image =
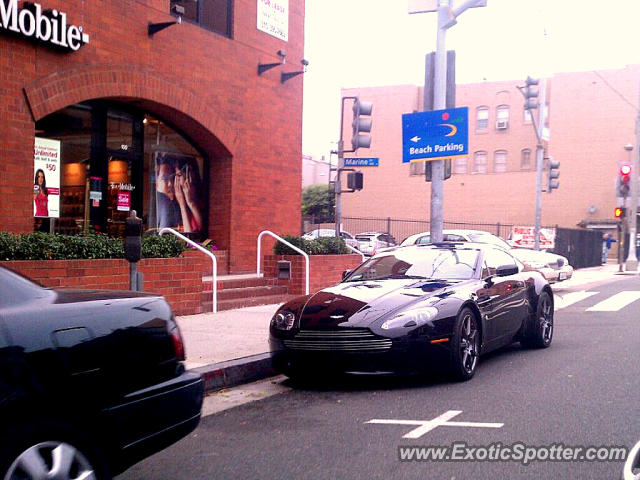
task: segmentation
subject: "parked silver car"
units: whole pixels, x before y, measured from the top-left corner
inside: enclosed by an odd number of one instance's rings
[[[569,263],[566,257],[548,252],[525,249],[513,248],[503,239],[486,231],[461,229],[453,229],[451,230],[443,230],[443,241],[448,242],[470,242],[489,243],[500,247],[508,251],[521,262],[529,268],[540,271],[550,283],[571,279],[573,272],[573,267]],[[412,235],[402,241],[401,245],[424,244],[431,243],[430,232],[424,232]]]
[[[360,251],[366,255],[371,256],[376,254],[380,249],[397,245],[397,243],[394,237],[387,233],[379,232],[364,232],[356,234],[355,238],[358,242]]]
[[[315,229],[306,233],[301,237],[307,240],[314,240],[321,237],[335,237],[335,229],[320,228],[322,229]],[[344,239],[346,244],[354,248],[359,249],[359,242],[355,239],[353,235],[345,231],[341,231],[340,234],[343,239]]]

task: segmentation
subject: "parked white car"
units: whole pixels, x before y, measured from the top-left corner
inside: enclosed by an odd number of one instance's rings
[[[489,243],[500,247],[508,251],[528,268],[539,270],[550,283],[571,279],[573,272],[573,268],[569,263],[566,257],[548,252],[527,249],[513,248],[503,239],[486,231],[460,229],[458,230],[443,230],[443,241],[448,242],[470,242]],[[422,232],[408,237],[402,241],[401,245],[426,244],[431,243],[430,232]]]
[[[395,238],[389,234],[381,232],[363,232],[355,235],[355,238],[358,242],[360,251],[366,255],[371,256],[376,254],[380,249],[397,245]]]
[[[307,240],[314,240],[320,237],[335,237],[335,230],[331,229],[315,229],[311,231],[306,233],[301,237]],[[346,244],[354,248],[359,249],[359,242],[355,239],[353,235],[345,231],[341,231],[340,234],[343,239],[344,239]]]

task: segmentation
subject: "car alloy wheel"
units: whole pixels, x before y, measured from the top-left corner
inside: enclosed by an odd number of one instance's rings
[[[554,324],[553,317],[554,316],[553,303],[548,292],[545,291],[540,294],[534,318],[530,320],[529,330],[521,341],[526,347],[542,348],[546,348],[550,346],[553,336],[553,328]]]
[[[452,343],[453,371],[456,378],[460,380],[468,380],[474,376],[479,356],[480,342],[480,337],[478,325],[476,317],[470,309],[466,308],[459,313],[456,323],[454,338]]]
[[[97,476],[92,466],[85,456],[74,446],[64,442],[56,441],[46,441],[32,446],[21,452],[11,465],[3,480],[32,479],[45,479],[49,478],[59,480],[97,480]]]

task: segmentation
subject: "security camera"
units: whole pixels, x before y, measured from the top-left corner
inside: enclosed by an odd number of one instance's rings
[[[302,59],[301,62],[302,65],[306,67],[307,66],[309,65],[309,61],[305,59]]]
[[[285,56],[286,58],[287,52],[284,50],[282,49],[277,51],[277,55],[284,58]]]
[[[174,4],[174,5],[171,6],[171,13],[172,13],[180,17],[184,15],[185,13],[185,7],[183,6]]]

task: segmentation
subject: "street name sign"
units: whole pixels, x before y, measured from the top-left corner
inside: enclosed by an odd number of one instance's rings
[[[468,107],[460,107],[451,109],[428,111],[402,115],[403,151],[403,163],[447,159],[468,154]]]
[[[374,157],[372,158],[344,158],[344,167],[379,167],[379,158]]]

